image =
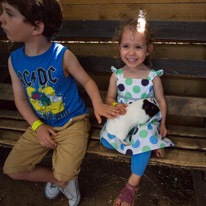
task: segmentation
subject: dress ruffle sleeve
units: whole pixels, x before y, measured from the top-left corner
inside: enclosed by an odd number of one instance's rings
[[[117,69],[113,66],[111,66],[111,70],[112,72],[116,72]]]
[[[162,76],[164,72],[163,70],[159,70],[157,71],[153,69],[152,69],[147,79],[149,80],[153,80],[156,76]]]

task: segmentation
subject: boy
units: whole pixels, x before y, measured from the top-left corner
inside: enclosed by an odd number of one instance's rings
[[[7,159],[4,166],[4,173],[9,175],[13,179],[21,180],[38,181],[47,182],[45,189],[46,198],[53,199],[62,191],[69,200],[69,206],[79,205],[80,197],[77,178],[82,160],[85,154],[90,126],[88,116],[88,112],[83,101],[79,96],[74,78],[84,86],[93,103],[95,115],[100,124],[102,115],[108,118],[113,118],[117,115],[116,108],[103,104],[97,87],[94,82],[83,69],[74,55],[68,49],[61,45],[50,41],[52,36],[57,33],[62,23],[62,14],[60,6],[57,0],[0,0],[2,4],[3,12],[0,18],[2,28],[5,32],[8,39],[17,42],[23,42],[24,46],[16,51],[12,52],[8,62],[16,107],[31,127],[29,127],[14,147]],[[46,154],[51,149],[53,149],[53,158],[52,156],[53,169],[38,165]]]

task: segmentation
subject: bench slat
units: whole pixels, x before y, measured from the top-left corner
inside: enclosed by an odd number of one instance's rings
[[[204,152],[194,151],[184,150],[170,149],[166,149],[166,156],[164,159],[153,157],[150,160],[149,164],[152,165],[159,165],[171,167],[181,168],[204,169],[206,168],[206,153]],[[115,151],[105,148],[96,141],[90,141],[89,144],[88,151],[86,152],[96,154],[106,157],[116,159],[124,159],[125,161],[125,157],[131,158],[130,157],[130,156],[121,155],[121,154]]]
[[[195,139],[183,137],[179,137],[169,134],[168,133],[168,137],[174,142],[176,148],[188,149],[195,150],[201,150],[206,151],[206,137],[198,139],[198,137],[195,138]],[[14,131],[19,131],[24,132],[28,127],[29,126],[27,122],[25,121],[14,120],[2,119],[4,120],[0,120],[0,129],[8,130],[9,131],[13,130]],[[90,139],[97,140],[99,141],[99,134],[100,130],[98,129],[94,129],[94,127],[91,131]],[[4,140],[3,134],[1,136]],[[4,135],[6,135],[6,131],[3,132],[5,132]],[[8,139],[9,137],[5,138]],[[206,133],[206,128],[205,131]]]
[[[185,97],[183,97],[169,95],[165,95],[168,107],[168,109],[167,113],[169,114],[180,115],[185,116],[206,117],[206,112],[205,108],[206,102],[206,98]],[[1,84],[0,82],[0,100],[13,100],[13,93],[12,88],[10,84]],[[91,106],[90,100],[88,96],[84,90],[80,90],[80,96],[85,100],[86,104],[86,105]],[[103,99],[105,99],[106,93],[105,91],[100,91],[101,95]],[[3,92],[6,91],[8,92]]]
[[[167,104],[167,114],[172,115],[176,115],[192,117],[206,117],[206,112],[205,108],[206,102],[206,98],[190,97],[185,97],[169,95],[165,95],[166,100]],[[80,90],[79,92],[81,97],[85,100],[86,104],[86,105],[91,106],[90,100],[88,96],[84,90]],[[100,92],[101,95],[103,100],[105,100],[106,94],[105,90]]]
[[[185,77],[193,77],[206,78],[206,61],[204,60],[187,60],[165,59],[159,59],[153,58],[152,60],[152,64],[154,69],[163,69],[164,71],[164,75],[172,76]],[[79,61],[83,67],[87,72],[107,72],[111,73],[111,66],[113,66],[117,68],[121,68],[123,65],[120,60],[119,58],[108,57],[86,56],[77,56]]]
[[[205,169],[206,167],[206,154],[205,152],[186,150],[179,150],[172,148],[174,149],[166,149],[166,158],[162,159],[154,157],[152,157],[149,163],[151,165],[159,165],[166,166],[187,168],[198,169]],[[94,140],[90,140],[89,143],[87,152],[89,153],[96,154],[106,157],[110,158],[114,158],[116,161],[119,157],[121,160],[121,158],[125,160],[125,156],[129,161],[129,156],[122,155],[119,153],[115,151],[104,148],[99,142],[99,141]],[[0,144],[4,144],[3,145],[7,144],[11,146],[12,144],[12,147],[19,138],[21,136],[22,132],[12,131],[0,130],[1,137],[0,140]]]

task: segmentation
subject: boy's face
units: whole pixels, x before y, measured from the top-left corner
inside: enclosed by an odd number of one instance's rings
[[[24,42],[29,41],[29,40],[32,36],[32,32],[34,28],[31,24],[24,22],[25,17],[14,7],[11,5],[7,3],[2,3],[3,12],[2,13],[0,17],[1,26],[4,31],[6,34],[8,39],[13,41],[20,42]]]

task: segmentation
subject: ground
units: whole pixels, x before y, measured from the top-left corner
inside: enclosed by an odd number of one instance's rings
[[[191,172],[189,170],[165,168],[153,166],[148,166],[140,184],[140,191],[137,193],[136,198],[135,206],[195,206],[195,201]],[[123,187],[129,175],[130,170],[130,166],[128,163],[112,161],[95,155],[89,155],[87,154],[84,160],[79,178],[79,185],[82,198],[79,206],[113,206],[113,201],[118,194],[119,190]],[[66,198],[61,194],[56,200],[47,200],[44,195],[44,189],[45,183],[41,183],[22,181],[16,181],[11,179],[2,173],[2,169],[3,163],[10,150],[5,148],[0,148],[0,205],[4,206],[64,206],[68,205]],[[50,154],[44,159],[43,163],[49,166],[51,159]]]

